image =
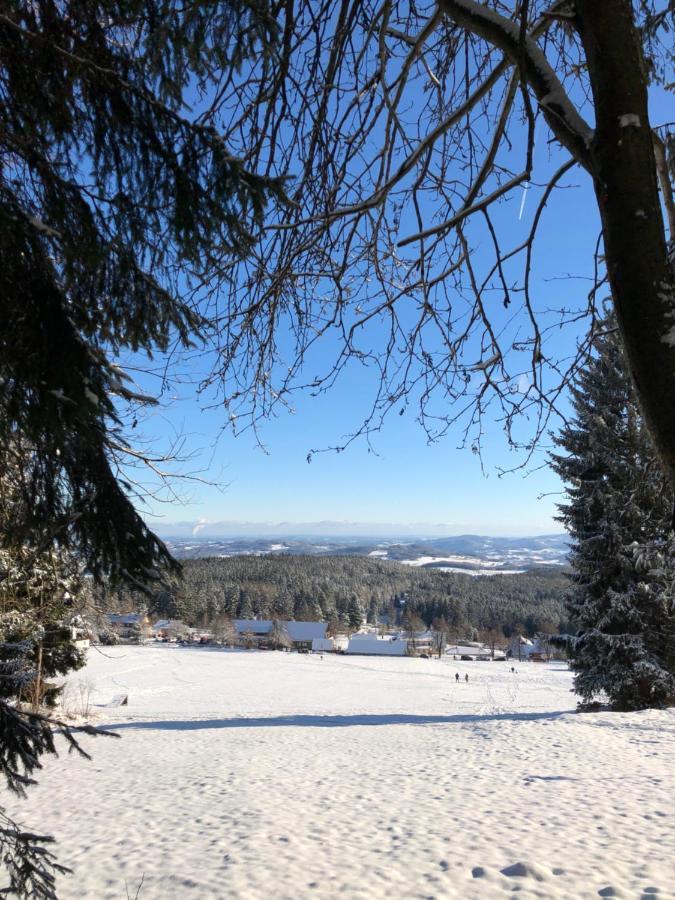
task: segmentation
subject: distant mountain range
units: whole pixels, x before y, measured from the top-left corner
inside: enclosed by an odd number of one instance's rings
[[[562,566],[566,565],[569,548],[569,537],[560,534],[518,538],[465,535],[446,537],[411,538],[401,535],[384,539],[378,536],[313,536],[281,535],[254,537],[244,536],[220,537],[202,536],[199,532],[193,536],[166,536],[165,541],[178,558],[193,558],[209,556],[264,555],[286,554],[297,555],[355,555],[393,561],[412,566],[477,575],[515,573],[538,567]]]

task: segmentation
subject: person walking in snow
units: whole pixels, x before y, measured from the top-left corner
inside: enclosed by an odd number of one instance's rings
[[[457,672],[455,675],[456,683],[459,683],[460,677],[459,673]]]
[[[465,681],[468,685],[469,679],[469,675],[467,672],[465,675]]]

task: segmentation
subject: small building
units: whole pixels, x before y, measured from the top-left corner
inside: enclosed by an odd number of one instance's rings
[[[192,630],[188,628],[182,620],[176,619],[158,619],[151,627],[152,636],[159,641],[168,641],[183,636],[187,637]]]
[[[90,647],[92,630],[89,625],[81,616],[77,615],[72,618],[67,626],[70,630],[71,643],[79,650],[84,650]]]
[[[415,631],[412,635],[408,632],[401,633],[397,635],[398,639],[403,639],[407,640],[407,651],[409,655],[432,654],[434,651],[434,637],[433,632],[427,629],[422,631]]]
[[[445,650],[445,654],[461,659],[473,661],[492,660],[502,660],[506,659],[506,654],[504,650],[495,647],[493,652],[492,647],[479,642],[469,641],[462,641],[448,646]]]
[[[285,624],[294,649],[303,649],[312,650],[314,640],[326,640],[327,623],[321,622],[287,621]]]
[[[129,613],[127,614],[107,614],[106,619],[110,630],[121,638],[133,639],[138,638],[142,640],[149,639],[152,635],[152,626],[146,613]]]
[[[507,655],[515,659],[522,660],[529,660],[531,655],[536,649],[533,641],[522,635],[514,635],[511,639],[508,646]]]
[[[333,638],[316,638],[312,640],[312,646],[311,648],[313,652],[334,652],[336,648]]]
[[[351,655],[386,656],[406,656],[408,649],[408,641],[399,635],[385,636],[380,636],[375,632],[359,632],[351,636],[345,653]]]

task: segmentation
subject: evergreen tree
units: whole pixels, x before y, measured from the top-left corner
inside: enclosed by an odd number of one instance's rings
[[[567,501],[559,505],[560,519],[573,538],[571,559],[574,586],[569,595],[568,608],[576,631],[570,647],[575,689],[584,704],[607,697],[613,708],[625,710],[663,706],[675,697],[675,679],[668,636],[673,621],[671,504],[672,499],[641,416],[627,370],[614,320],[610,316],[598,327],[585,368],[580,372],[572,389],[574,416],[554,441],[565,452],[552,454],[552,466],[566,484]]]
[[[47,679],[81,667],[85,657],[74,645],[67,622],[73,599],[82,593],[81,565],[52,539],[49,527],[34,535],[31,542],[14,539],[13,521],[25,518],[19,487],[23,473],[14,455],[10,465],[0,472],[0,667],[0,772],[10,792],[23,797],[34,772],[41,767],[41,755],[57,753],[51,728],[56,724],[76,751],[83,753],[71,728],[46,716],[42,709],[55,706],[60,688]],[[49,848],[52,839],[25,831],[7,815],[4,806],[0,805],[0,855],[11,893],[19,896],[54,897],[55,873],[68,871],[57,864]],[[84,729],[93,735],[97,731],[91,727]]]
[[[208,323],[194,298],[201,288],[217,290],[229,276],[228,264],[247,255],[269,198],[284,199],[281,180],[257,175],[231,152],[216,128],[223,80],[255,52],[260,60],[275,44],[278,28],[266,5],[250,0],[180,4],[148,0],[62,0],[14,0],[3,4],[0,20],[0,297],[0,473],[16,470],[10,519],[0,526],[0,577],[8,614],[1,623],[0,770],[12,790],[23,790],[42,753],[54,751],[49,719],[21,705],[29,686],[36,703],[46,699],[43,676],[78,665],[56,613],[62,585],[36,586],[46,562],[75,560],[96,583],[126,583],[144,589],[164,572],[178,569],[166,546],[146,526],[133,503],[136,492],[128,473],[135,462],[157,468],[158,457],[130,440],[141,410],[154,404],[119,365],[122,356],[134,354],[135,364],[169,348],[192,346],[208,337]],[[53,859],[35,836],[11,827],[0,831],[0,851],[9,868],[12,890],[46,898],[54,896]]]
[[[247,592],[242,591],[240,594],[240,598],[238,612],[238,618],[246,620],[252,620],[254,617],[253,607],[249,596]]]
[[[82,564],[52,538],[48,524],[34,534],[30,542],[16,538],[15,523],[26,519],[25,500],[20,489],[25,471],[15,454],[5,469],[0,472],[0,660],[17,659],[20,655],[34,672],[34,677],[23,683],[21,691],[17,696],[12,685],[0,682],[0,698],[27,703],[37,712],[43,705],[53,707],[60,690],[45,679],[82,667],[84,663],[83,655],[73,644],[68,623],[74,598],[83,591]]]
[[[351,631],[358,631],[361,627],[363,623],[363,613],[358,598],[354,595],[351,596],[347,610],[347,620]]]
[[[156,401],[142,393],[118,365],[120,354],[136,354],[137,361],[175,346],[189,347],[207,337],[207,322],[193,299],[200,286],[221,284],[231,260],[246,255],[268,198],[282,196],[281,181],[255,175],[231,153],[216,129],[220,78],[240,66],[254,50],[263,57],[274,43],[277,28],[265,5],[248,0],[178,4],[150,0],[30,1],[4,3],[0,26],[0,102],[4,108],[0,136],[0,294],[4,301],[0,324],[0,462],[4,462],[18,438],[30,445],[32,455],[24,476],[27,518],[14,524],[28,540],[43,521],[53,523],[62,546],[73,547],[91,573],[145,584],[173,561],[163,543],[148,530],[132,503],[133,487],[120,473],[139,459],[153,466],[153,455],[133,446],[125,422],[134,427],[140,408]],[[199,114],[189,110],[197,94],[207,109]]]

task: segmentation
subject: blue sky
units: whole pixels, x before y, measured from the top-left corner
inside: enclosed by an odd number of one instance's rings
[[[372,376],[360,369],[349,371],[326,396],[296,396],[295,414],[284,413],[263,425],[260,435],[266,449],[261,449],[250,431],[236,437],[221,429],[226,418],[224,409],[201,409],[189,385],[172,392],[170,402],[141,426],[155,447],[167,444],[173,433],[184,433],[186,447],[196,454],[184,470],[204,469],[204,478],[219,485],[187,482],[177,487],[182,502],[151,503],[149,521],[164,534],[171,534],[171,523],[180,521],[313,522],[326,520],[353,523],[420,523],[420,532],[438,532],[440,522],[448,534],[468,533],[518,535],[558,532],[562,529],[553,517],[562,486],[545,464],[545,446],[526,469],[498,477],[498,470],[518,465],[523,456],[510,452],[500,424],[487,422],[482,461],[468,449],[457,449],[462,437],[458,431],[430,446],[412,411],[388,417],[383,430],[372,438],[374,452],[360,439],[341,452],[314,453],[311,464],[306,461],[309,450],[335,445],[358,424],[361,408],[375,386]],[[597,218],[586,178],[574,172],[566,183],[585,185],[565,192],[538,245],[542,274],[535,289],[549,299],[554,296],[572,305],[583,301],[588,283],[567,277],[568,273],[588,274],[591,248],[597,234]],[[507,210],[513,219],[513,229],[529,230],[537,190],[530,189],[521,223],[517,218],[522,192],[515,192]],[[555,337],[556,349],[575,343],[572,332]]]
[[[447,523],[448,533],[525,534],[560,530],[552,521],[554,498],[536,499],[539,493],[560,490],[557,481],[546,468],[525,478],[519,473],[498,478],[493,466],[505,464],[501,435],[496,428],[484,459],[487,477],[481,472],[480,460],[469,451],[455,449],[451,437],[429,447],[419,426],[408,417],[393,417],[375,441],[376,455],[358,441],[341,454],[330,452],[315,454],[310,464],[306,460],[308,449],[337,440],[351,426],[349,390],[345,385],[324,398],[301,400],[295,415],[284,415],[267,425],[263,432],[268,452],[261,451],[250,432],[235,438],[226,433],[219,436],[219,413],[200,413],[190,401],[180,405],[184,410],[184,429],[193,448],[203,448],[199,458],[209,465],[207,477],[225,485],[220,490],[212,486],[188,483],[178,488],[188,501],[183,506],[155,504],[153,511],[161,515],[163,524],[181,520],[264,522],[312,522],[324,520],[369,523]],[[166,434],[166,423],[154,422],[151,430],[160,437]],[[169,421],[179,427],[178,407],[174,407]]]
[[[460,430],[429,446],[412,409],[402,416],[392,414],[372,441],[374,452],[360,439],[341,452],[316,453],[308,464],[308,451],[336,445],[357,425],[374,386],[373,376],[359,368],[350,370],[326,396],[297,395],[294,414],[283,412],[263,425],[260,435],[266,450],[261,449],[250,431],[235,437],[222,429],[227,416],[222,408],[203,409],[189,384],[171,392],[163,409],[152,414],[141,428],[155,447],[167,446],[175,432],[185,435],[185,447],[195,454],[183,470],[203,469],[203,478],[217,484],[178,483],[179,502],[150,504],[148,520],[164,534],[171,534],[171,523],[181,521],[300,522],[333,521],[353,523],[420,523],[420,532],[438,533],[438,523],[447,534],[474,533],[497,535],[519,535],[558,532],[561,528],[554,518],[562,485],[545,464],[545,445],[525,469],[498,477],[498,470],[517,466],[524,457],[510,451],[500,424],[486,421],[482,461],[468,449],[459,449]],[[566,277],[571,273],[588,275],[598,224],[587,178],[573,172],[565,183],[575,186],[561,194],[538,243],[541,274],[534,288],[546,302],[581,303],[588,288],[587,282]],[[512,220],[513,238],[529,230],[537,196],[536,187],[529,190],[521,222],[517,218],[523,192],[516,191],[503,213]],[[554,336],[553,349],[573,347],[575,335],[571,332]],[[527,434],[528,424],[522,423],[522,434]]]
[[[235,437],[222,429],[226,416],[224,409],[203,409],[189,384],[171,392],[162,410],[152,414],[141,427],[155,448],[168,445],[174,434],[184,434],[185,447],[194,457],[181,468],[186,472],[198,471],[209,484],[190,481],[176,484],[179,500],[150,503],[148,521],[168,535],[172,524],[179,521],[300,522],[325,521],[405,524],[418,522],[422,533],[442,523],[447,534],[474,533],[498,535],[523,535],[561,531],[553,516],[562,485],[545,464],[545,446],[526,469],[498,477],[498,470],[518,465],[523,457],[509,450],[500,424],[487,420],[481,460],[468,449],[457,448],[462,439],[459,429],[430,446],[411,408],[404,416],[390,415],[381,431],[371,439],[375,453],[360,439],[341,452],[315,453],[308,464],[308,451],[336,445],[358,425],[375,384],[371,375],[360,368],[349,371],[326,396],[297,395],[294,414],[283,412],[263,425],[260,435],[266,450],[261,449],[251,431]],[[534,287],[541,296],[555,296],[572,305],[583,301],[587,282],[565,277],[571,273],[588,273],[590,254],[597,232],[597,218],[585,177],[573,172],[567,183],[585,186],[570,189],[552,211],[538,246],[543,273]],[[512,216],[514,230],[528,231],[538,192],[530,188],[521,222],[517,219],[522,192],[515,192],[503,215]],[[575,341],[571,333],[556,338],[557,349]]]
[[[169,535],[174,522],[277,522],[300,523],[326,521],[352,523],[344,530],[368,532],[368,523],[419,524],[419,533],[529,535],[562,531],[554,517],[562,486],[546,465],[546,442],[525,469],[498,477],[498,470],[517,466],[523,457],[510,452],[500,424],[486,420],[482,461],[467,449],[457,449],[462,437],[458,431],[429,446],[412,410],[401,416],[392,415],[372,441],[375,453],[360,439],[341,453],[316,453],[308,464],[308,451],[337,444],[356,427],[375,384],[363,369],[350,369],[329,394],[318,398],[297,395],[294,414],[281,412],[261,428],[262,450],[250,431],[236,437],[222,428],[227,416],[222,408],[204,409],[189,383],[174,388],[165,396],[162,408],[152,413],[138,428],[154,449],[168,447],[174,435],[182,435],[184,449],[193,456],[181,469],[204,478],[176,483],[177,495],[165,502],[151,499],[143,511],[152,526]],[[582,305],[590,284],[582,278],[590,275],[599,222],[589,177],[574,169],[565,179],[540,232],[534,290],[543,306]],[[514,191],[498,215],[514,243],[529,231],[540,188],[533,186],[527,194],[522,220],[518,216],[523,191]],[[578,333],[568,329],[552,336],[551,349],[557,353],[572,352]],[[196,364],[187,363],[187,375],[196,380],[200,374]],[[655,123],[664,119],[665,103],[653,116]],[[542,138],[537,152],[546,156],[550,149]],[[141,385],[154,390],[152,379],[142,378]],[[522,423],[522,435],[527,435],[528,423]]]

